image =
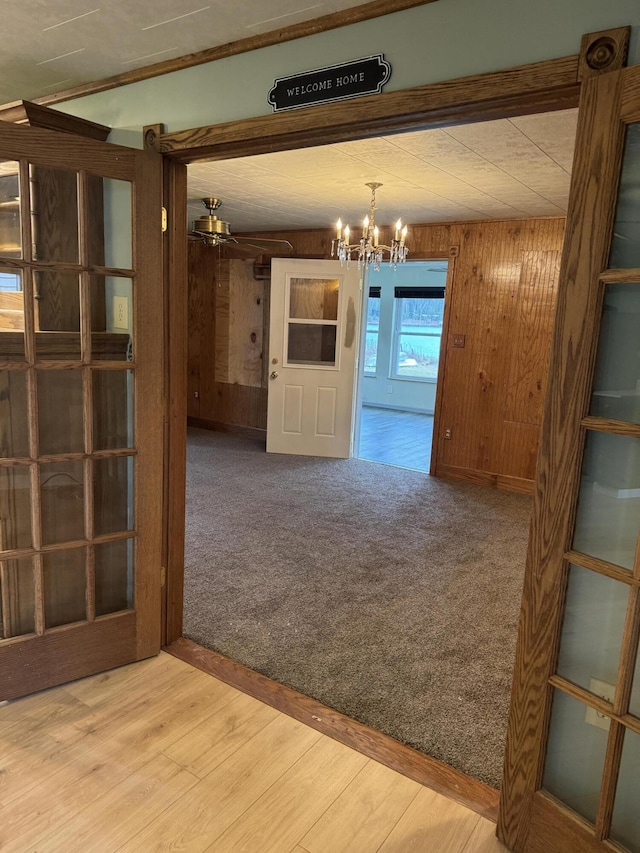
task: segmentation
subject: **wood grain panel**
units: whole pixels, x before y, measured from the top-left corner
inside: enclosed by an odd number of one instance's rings
[[[550,352],[549,332],[552,327],[555,308],[560,256],[560,251],[524,251],[517,298],[513,346],[508,375],[505,404],[505,421],[541,425],[544,397]]]
[[[118,666],[135,659],[136,619],[135,613],[128,613],[95,622],[56,630],[35,638],[4,642],[3,647],[3,680],[0,686],[0,701],[25,695],[61,683]]]
[[[262,354],[264,350],[264,309],[268,302],[268,282],[253,280],[253,263],[237,259],[220,259],[217,251],[198,243],[190,243],[188,258],[189,295],[188,310],[188,417],[203,421],[264,430],[266,425],[267,388]]]
[[[263,320],[263,305],[264,283],[253,279],[253,263],[240,260],[228,260],[218,264],[214,291],[215,297],[215,382],[254,387],[262,387]],[[205,328],[204,333],[209,334],[210,330]]]
[[[440,435],[433,438],[437,445],[437,474],[473,480],[497,487],[532,492],[551,343],[559,267],[559,256],[564,236],[564,218],[421,225],[411,226],[411,258],[448,257],[451,245],[459,247],[447,297],[449,333],[446,345],[446,364],[438,393]],[[329,257],[332,231],[326,230],[260,232],[264,236],[290,240],[298,256]],[[220,415],[206,416],[212,420],[254,426],[266,424],[266,393],[261,418],[248,423],[229,419],[225,408]],[[452,347],[453,335],[465,335],[465,348]],[[452,440],[442,437],[446,428],[452,429]]]
[[[538,792],[533,799],[531,822],[523,853],[577,853],[603,853],[603,850],[612,850],[617,849],[596,839],[592,828],[576,814],[565,808],[548,796]]]

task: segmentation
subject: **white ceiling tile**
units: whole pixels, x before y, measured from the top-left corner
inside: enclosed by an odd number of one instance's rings
[[[188,168],[190,196],[215,194],[224,201],[220,213],[231,222],[234,231],[331,227],[339,216],[353,228],[358,226],[369,209],[370,191],[364,184],[374,180],[382,183],[376,194],[376,222],[385,227],[400,217],[409,223],[564,215],[571,177],[564,165],[572,160],[576,111],[565,111],[547,116],[536,116],[447,129],[409,133],[206,164],[194,164]]]

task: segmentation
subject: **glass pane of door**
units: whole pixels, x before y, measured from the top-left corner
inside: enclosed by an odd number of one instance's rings
[[[288,281],[289,292],[288,303],[288,318],[286,342],[285,365],[315,367],[336,367],[336,350],[340,287],[339,279],[332,278],[317,278],[291,277]]]
[[[21,271],[0,267],[0,361],[25,362],[25,342],[24,331],[25,325],[23,275]]]
[[[560,690],[554,691],[552,716],[548,740],[546,764],[544,773],[543,788],[558,798],[591,823],[595,823],[608,736],[608,726],[595,726],[587,721],[588,707]]]
[[[625,733],[622,756],[615,798],[611,829],[611,837],[616,841],[634,853],[640,853],[640,808],[638,808],[638,791],[640,787],[640,735],[628,729]]]
[[[33,260],[38,261],[78,264],[79,257],[78,173],[68,169],[30,164],[31,203],[31,217],[33,248]]]
[[[20,215],[21,197],[19,171],[19,162],[0,159],[0,258],[22,258],[21,219]]]
[[[53,551],[43,554],[43,571],[45,626],[51,628],[75,622],[86,620],[86,548],[76,548],[74,549]]]
[[[89,261],[91,265],[120,269],[130,269],[132,265],[132,235],[133,231],[132,184],[126,181],[90,175],[88,181],[88,189],[89,203],[88,208],[90,241],[88,247]]]
[[[26,371],[16,370],[2,370],[0,374],[0,457],[6,458],[29,457],[29,450],[28,403],[27,398],[27,376]]]
[[[35,632],[35,594],[33,561],[30,557],[0,562],[0,640]]]
[[[640,326],[640,283],[621,283],[608,285],[605,289],[605,294],[591,407],[591,415],[640,424],[640,347],[638,343],[638,330]]]
[[[609,267],[615,269],[640,268],[640,122],[627,126],[625,146],[612,239]]]
[[[573,546],[576,551],[599,558],[629,570],[633,567],[638,535],[638,520],[640,516],[640,439],[620,435],[589,431],[587,435]]]
[[[290,317],[299,319],[326,320],[337,320],[338,314],[339,290],[339,281],[335,279],[321,279],[291,278],[290,283]]]

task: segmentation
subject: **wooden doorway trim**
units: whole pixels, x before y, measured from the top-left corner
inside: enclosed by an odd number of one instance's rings
[[[482,75],[478,75],[339,103],[170,133],[163,132],[160,124],[144,128],[144,146],[163,153],[167,166],[203,160],[220,160],[400,132],[511,117],[517,115],[578,107],[581,81],[589,72],[589,57],[594,45],[607,39],[624,48],[629,38],[629,27],[584,35],[579,54]],[[167,421],[171,425],[167,441],[169,475],[165,515],[167,535],[165,602],[166,623],[164,640],[168,644],[179,638],[182,632],[183,549],[184,541],[186,425],[186,342],[188,333],[185,314],[187,285],[186,259],[176,247],[168,270],[167,381]],[[174,188],[166,203],[169,213],[169,232],[174,243],[181,239],[186,247],[186,178],[174,173],[168,184]]]
[[[145,144],[166,156],[184,163],[206,160],[229,159],[276,151],[296,149],[407,131],[448,126],[577,107],[579,99],[581,54],[561,58],[482,75],[478,75],[325,105],[168,133],[159,133],[153,128],[146,128]]]

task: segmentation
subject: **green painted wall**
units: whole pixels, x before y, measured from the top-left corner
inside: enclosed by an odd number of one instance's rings
[[[626,25],[633,26],[630,64],[640,63],[640,3],[636,0],[457,0],[440,0],[434,3],[280,45],[258,50],[62,104],[60,110],[113,126],[112,141],[133,146],[141,146],[140,128],[147,124],[164,123],[169,131],[268,114],[267,94],[275,78],[377,53],[384,53],[393,70],[386,92],[578,53],[582,33]]]

